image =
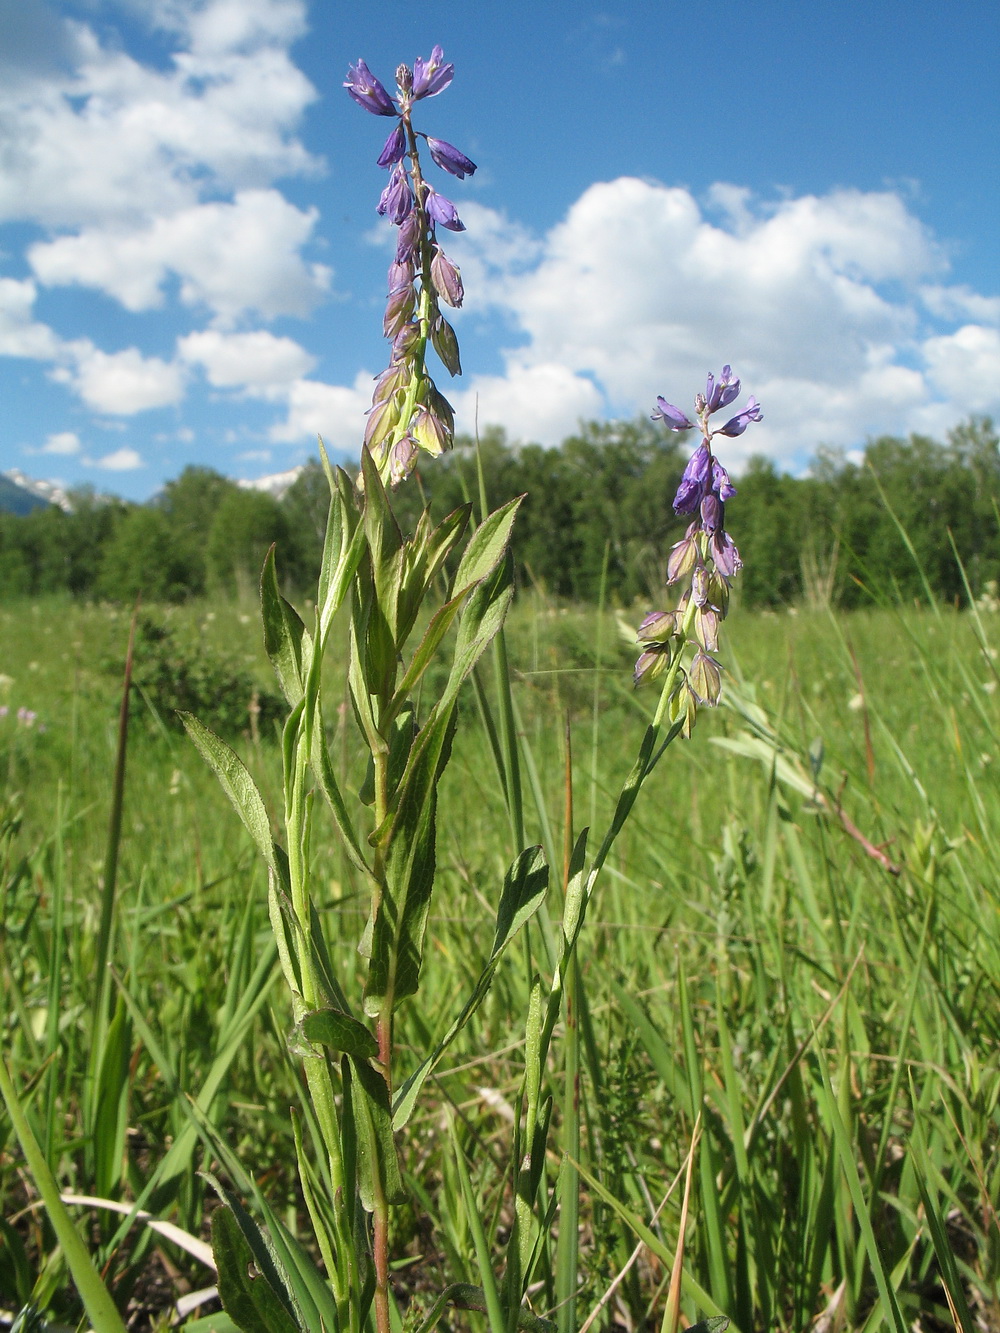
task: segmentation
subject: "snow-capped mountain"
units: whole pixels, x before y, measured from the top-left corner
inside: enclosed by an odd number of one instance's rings
[[[65,489],[61,485],[45,480],[37,480],[30,477],[17,468],[11,468],[0,475],[18,489],[38,501],[59,506],[68,513],[72,508]],[[11,496],[12,502],[8,507],[14,510],[18,496]]]
[[[280,501],[304,470],[304,466],[300,465],[288,470],[255,479],[238,479],[237,484],[240,488],[258,490],[266,492]]]

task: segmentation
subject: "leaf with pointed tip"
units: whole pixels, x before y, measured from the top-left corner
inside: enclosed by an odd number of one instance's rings
[[[304,681],[312,651],[312,642],[303,622],[293,607],[281,596],[277,580],[274,544],[267,553],[262,572],[260,589],[265,648],[286,699],[294,708],[303,698]]]
[[[333,1008],[326,1008],[308,1012],[297,1026],[307,1041],[320,1044],[350,1055],[360,1060],[377,1057],[379,1052],[377,1039],[363,1023],[349,1014]]]
[[[357,1185],[362,1204],[367,1212],[374,1212],[376,1195],[381,1193],[389,1204],[401,1203],[405,1198],[393,1136],[388,1090],[383,1077],[368,1062],[352,1059],[350,1063],[351,1079],[350,1104],[353,1116],[357,1158]]]
[[[279,855],[271,834],[270,821],[262,798],[248,771],[234,751],[191,713],[180,711],[179,716],[189,735],[202,756],[214,771],[222,787],[269,866],[282,883],[287,883],[287,865]]]
[[[518,496],[488,516],[473,534],[464,553],[454,580],[453,594],[484,579],[497,565],[506,551],[516,513],[525,496]]]
[[[252,1244],[233,1211],[225,1206],[214,1210],[211,1224],[212,1246],[218,1274],[218,1291],[224,1308],[243,1333],[301,1333],[301,1325],[294,1315],[290,1299],[258,1232],[259,1244]]]

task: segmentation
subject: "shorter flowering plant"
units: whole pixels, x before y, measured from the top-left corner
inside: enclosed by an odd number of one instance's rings
[[[719,628],[728,611],[731,581],[743,564],[737,548],[725,527],[725,504],[737,493],[725,468],[713,453],[712,442],[715,436],[738,437],[750,423],[763,420],[760,404],[751,395],[745,408],[718,427],[711,427],[710,417],[737,400],[742,386],[727,364],[718,379],[710,372],[704,393],[696,394],[694,422],[683,411],[659,396],[653,417],[679,433],[700,426],[703,438],[687,463],[672,505],[676,514],[693,516],[684,537],[672,547],[667,564],[667,586],[683,585],[676,610],[651,612],[641,623],[637,637],[643,648],[633,672],[636,685],[666,674],[657,719],[665,712],[671,722],[682,721],[683,734],[690,735],[699,705],[716,706],[721,695],[721,667],[713,654],[718,651]],[[685,670],[680,661],[688,644],[695,650]]]

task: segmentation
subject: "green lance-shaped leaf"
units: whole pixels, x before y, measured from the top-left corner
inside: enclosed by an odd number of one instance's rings
[[[345,1099],[353,1118],[356,1148],[357,1189],[364,1209],[369,1213],[374,1211],[376,1198],[380,1195],[390,1204],[397,1204],[405,1200],[393,1135],[388,1090],[382,1075],[364,1060],[350,1059],[350,1094]]]
[[[436,1066],[452,1042],[476,1011],[489,991],[500,957],[521,928],[540,907],[548,886],[548,869],[541,847],[531,847],[519,854],[506,873],[498,909],[495,934],[490,956],[468,1001],[434,1050],[400,1088],[393,1105],[393,1128],[399,1130],[407,1123],[424,1082]]]
[[[212,1247],[218,1273],[218,1290],[224,1309],[244,1333],[301,1333],[301,1325],[294,1315],[290,1299],[282,1284],[261,1236],[257,1233],[258,1243],[252,1245],[233,1211],[224,1205],[213,1212],[211,1225]],[[246,1221],[256,1230],[255,1226],[245,1214]]]
[[[377,1057],[379,1052],[377,1039],[363,1023],[349,1014],[332,1008],[309,1011],[297,1026],[303,1037],[310,1042],[320,1044],[350,1055],[359,1060]]]
[[[517,511],[524,497],[520,495],[489,515],[475,531],[464,553],[454,580],[453,595],[470,585],[481,581],[493,570],[505,553]]]
[[[272,544],[266,556],[262,572],[260,590],[265,648],[287,702],[293,707],[301,701],[312,652],[312,641],[305,626],[295,610],[280,594],[275,563],[275,548]]]
[[[191,713],[180,711],[179,715],[188,734],[203,757],[216,773],[221,785],[270,868],[281,884],[287,886],[288,875],[286,858],[273,841],[270,823],[264,801],[245,766],[232,749]]]

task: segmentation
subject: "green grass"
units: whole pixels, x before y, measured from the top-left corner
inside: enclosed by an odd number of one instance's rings
[[[800,1329],[825,1312],[824,1328],[1000,1328],[1000,919],[1000,752],[994,617],[889,608],[840,616],[731,614],[729,705],[701,718],[692,742],[674,744],[644,790],[601,879],[580,947],[570,1042],[555,1042],[547,1071],[555,1125],[544,1180],[554,1190],[565,1146],[581,1169],[574,1324],[580,1326],[644,1242],[593,1326],[659,1329],[678,1237],[683,1167],[700,1113],[681,1294],[687,1323],[721,1310],[741,1329]],[[121,682],[106,664],[124,661],[128,615],[55,601],[1,607],[0,724],[0,971],[4,1057],[33,1132],[62,1190],[125,1199],[203,1235],[210,1193],[198,1170],[217,1164],[211,1137],[218,1134],[293,1232],[303,1216],[289,1106],[299,1093],[286,996],[275,978],[264,877],[238,821],[194,748],[140,697],[133,700],[113,946],[114,994],[121,997],[100,1068],[102,1096],[87,1082],[100,910]],[[518,1095],[531,968],[548,969],[541,925],[530,927],[530,959],[516,947],[406,1129],[400,1152],[412,1202],[394,1212],[399,1301],[431,1300],[449,1281],[481,1284],[482,1247],[512,1226],[510,1113]],[[575,824],[604,828],[656,697],[630,688],[632,655],[613,617],[521,597],[506,635],[522,742],[525,833],[563,865],[567,717],[570,725]],[[439,874],[422,992],[400,1015],[398,1049],[422,1049],[451,1022],[489,953],[499,884],[514,853],[509,815],[471,689],[440,805]],[[13,1311],[32,1298],[56,1320],[79,1316],[61,1255],[6,1118],[0,1117],[0,1307]],[[164,1306],[151,1278],[177,1272],[199,1288],[211,1273],[146,1228],[120,1239],[117,1216],[75,1212],[131,1326],[153,1327],[142,1308]],[[352,982],[363,971],[355,950],[366,910],[349,863],[320,817],[312,844],[334,962]],[[218,604],[163,612],[180,636],[196,631],[271,688],[253,606]],[[542,1243],[532,1286],[533,1309],[558,1319],[568,1263],[554,1233]],[[275,814],[281,767],[270,736],[237,745]],[[332,715],[334,753],[349,790],[364,778],[343,717]],[[329,661],[328,701],[344,697],[342,658]],[[565,1095],[563,1049],[579,1072],[580,1101]],[[900,871],[892,875],[847,828],[839,812]],[[451,1313],[449,1327],[485,1328],[484,1315]],[[486,1235],[470,1224],[469,1199],[481,1208]],[[37,711],[34,727],[16,723],[19,706]],[[185,1106],[198,1099],[200,1136]]]

